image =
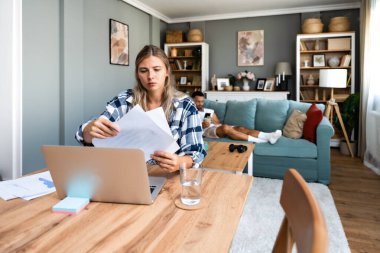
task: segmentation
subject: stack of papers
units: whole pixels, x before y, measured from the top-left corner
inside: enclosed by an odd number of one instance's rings
[[[41,196],[49,194],[56,191],[54,184],[49,171],[44,172],[28,176],[13,180],[1,181],[0,184],[0,197],[5,200],[8,200],[18,198],[22,198],[26,200],[30,200]]]
[[[146,112],[138,105],[137,105],[118,121],[114,123],[120,127],[120,131],[117,136],[103,139],[94,138],[93,143],[95,147],[111,147],[134,148],[139,148],[144,150],[145,157],[145,161],[151,160],[150,155],[157,151],[164,151],[172,153],[176,152],[179,148],[177,143],[172,134],[168,124],[162,107]]]

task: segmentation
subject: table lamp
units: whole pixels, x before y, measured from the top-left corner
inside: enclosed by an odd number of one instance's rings
[[[276,65],[275,72],[276,77],[277,75],[276,82],[276,86],[280,86],[280,89],[283,90],[288,90],[288,80],[291,75],[292,75],[291,66],[289,62],[278,62]]]
[[[353,154],[347,133],[343,120],[340,113],[339,106],[336,102],[334,96],[334,88],[346,88],[347,82],[347,69],[321,69],[319,72],[319,87],[324,88],[330,88],[331,90],[330,100],[327,103],[327,108],[325,112],[325,116],[330,119],[331,124],[333,121],[333,111],[335,110],[347,144],[347,145],[352,158]]]

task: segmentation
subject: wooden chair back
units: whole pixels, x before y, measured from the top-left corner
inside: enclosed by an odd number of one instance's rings
[[[304,179],[302,177],[295,169],[290,169],[285,173],[280,200],[280,203],[284,210],[285,216],[279,232],[272,252],[278,253],[281,252],[291,252],[295,242],[298,253],[322,253],[327,252],[328,244],[328,233],[324,218],[316,200]]]

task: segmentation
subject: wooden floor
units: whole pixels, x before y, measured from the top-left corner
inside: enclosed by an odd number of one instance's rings
[[[332,164],[331,169],[332,179],[329,187],[332,193],[339,214],[352,252],[380,252],[380,177],[364,166],[362,162],[359,158],[353,158],[341,155],[338,149],[332,149]]]

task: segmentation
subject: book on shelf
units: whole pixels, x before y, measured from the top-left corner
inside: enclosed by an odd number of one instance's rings
[[[348,87],[350,85],[351,79],[351,73],[350,73],[348,78],[347,81],[346,86]]]
[[[169,63],[172,70],[177,70],[177,68],[176,64],[174,60],[169,60]]]
[[[303,51],[307,51],[308,50],[306,45],[304,41],[301,40],[300,43],[300,50]]]
[[[351,56],[352,55],[347,55],[349,54],[342,56],[340,64],[340,67],[346,67],[350,66]]]
[[[183,70],[182,64],[181,64],[180,60],[176,59],[178,60],[175,60],[175,64],[178,70]]]

